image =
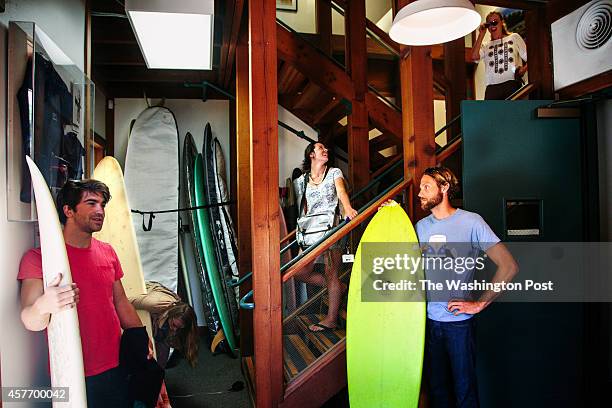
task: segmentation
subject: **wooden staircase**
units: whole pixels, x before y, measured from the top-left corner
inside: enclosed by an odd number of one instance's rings
[[[347,116],[351,111],[355,91],[350,77],[337,62],[316,48],[308,41],[287,29],[282,23],[277,22],[278,68],[278,103],[313,128],[319,130],[321,140],[329,146],[336,146],[347,152]],[[369,117],[370,145],[370,171],[373,172],[402,152],[402,129],[401,114],[398,110],[386,103],[374,91],[368,90],[365,101]]]

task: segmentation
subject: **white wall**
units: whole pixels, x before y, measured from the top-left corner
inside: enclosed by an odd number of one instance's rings
[[[20,287],[16,277],[21,255],[34,244],[34,223],[7,222],[6,179],[6,87],[6,41],[8,21],[33,21],[39,24],[43,29],[79,67],[83,68],[84,46],[84,23],[85,9],[84,2],[80,0],[64,0],[60,1],[40,0],[7,0],[5,13],[0,14],[0,78],[4,81],[0,89],[0,134],[2,134],[0,146],[0,244],[0,264],[3,272],[0,276],[0,318],[3,328],[0,334],[0,365],[2,386],[48,385],[47,348],[44,333],[27,332],[19,319],[20,310],[19,297]],[[27,404],[9,404],[13,406],[31,406]]]
[[[213,137],[219,138],[226,160],[226,174],[230,175],[229,144],[229,100],[209,100],[205,102],[193,99],[167,99],[164,105],[172,111],[176,118],[180,139],[179,147],[182,155],[182,147],[185,135],[188,131],[193,135],[196,145],[201,153],[203,141],[203,134],[206,123],[210,121]],[[144,98],[124,98],[115,100],[115,149],[114,156],[124,168],[130,125],[131,121],[137,117],[147,106]],[[155,104],[160,101],[153,99],[150,104]]]
[[[304,152],[309,142],[296,136],[295,134],[279,126],[278,132],[279,140],[279,186],[284,187],[286,184],[286,179],[291,177],[293,169],[297,167],[301,168]],[[309,137],[314,140],[319,139],[316,131],[307,125],[283,107],[279,106],[278,111],[278,119],[295,129],[299,131],[302,130]]]

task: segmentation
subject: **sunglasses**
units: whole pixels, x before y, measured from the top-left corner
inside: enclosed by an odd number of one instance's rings
[[[491,26],[496,26],[499,22],[498,20],[494,20],[494,21],[487,22],[483,25],[487,28]]]

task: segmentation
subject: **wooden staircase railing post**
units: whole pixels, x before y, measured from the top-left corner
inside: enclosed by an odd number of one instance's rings
[[[426,213],[420,208],[418,196],[420,179],[425,169],[436,164],[435,153],[433,95],[433,71],[430,46],[409,47],[401,46],[401,52],[400,71],[402,98],[403,148],[404,154],[404,179],[414,178],[415,184],[413,202],[414,217],[413,222],[423,217]],[[397,11],[410,2],[406,0],[395,0],[398,2]],[[409,214],[411,209],[406,209]]]
[[[247,23],[242,28],[236,48],[236,139],[236,189],[237,205],[237,214],[238,254],[239,270],[241,277],[252,271],[251,211],[250,156],[249,81],[249,57]],[[240,309],[240,344],[242,356],[251,356],[253,352],[253,314],[251,310]],[[252,282],[248,280],[240,286],[240,294],[247,294],[252,288]]]
[[[278,178],[278,108],[276,0],[259,0],[248,2],[250,93],[249,109],[250,113],[251,163],[250,173],[251,187],[251,236],[254,247],[252,261],[253,265],[254,317],[255,399],[257,407],[278,407],[283,395],[282,308],[280,266]]]
[[[367,60],[365,0],[354,0],[347,4],[345,15],[347,68],[353,84],[352,112],[348,117],[349,180],[353,189],[360,189],[368,183],[370,176],[369,172],[370,156],[368,135],[369,131],[368,112],[366,107],[365,98],[367,91]]]

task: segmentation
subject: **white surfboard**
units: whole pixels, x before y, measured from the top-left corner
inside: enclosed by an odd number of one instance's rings
[[[105,217],[102,230],[93,234],[95,238],[111,245],[117,254],[123,270],[124,275],[121,281],[128,298],[147,294],[139,249],[132,221],[131,209],[126,192],[121,167],[115,158],[108,156],[99,162],[94,170],[93,178],[106,184],[109,189],[112,198],[105,207]],[[153,340],[151,318],[149,312],[137,309],[137,312],[149,335]]]
[[[73,308],[52,315],[47,330],[51,377],[51,386],[56,387],[69,387],[68,402],[53,402],[53,407],[73,407],[78,408],[87,407],[84,367],[77,309]],[[43,280],[44,287],[56,277],[59,272],[63,275],[60,285],[68,285],[72,283],[72,278],[62,231],[55,204],[44,178],[36,165],[27,155],[26,160],[30,171],[34,193],[39,226],[42,258]]]
[[[169,109],[161,107],[151,107],[143,111],[135,121],[129,139],[124,172],[125,184],[131,208],[146,211],[177,209],[179,204],[179,187],[178,132],[174,116]],[[177,291],[178,275],[178,213],[155,214],[151,231],[143,231],[143,216],[133,215],[133,221],[139,248],[145,280],[158,282],[175,292]]]

